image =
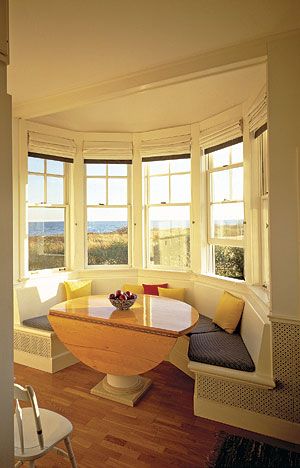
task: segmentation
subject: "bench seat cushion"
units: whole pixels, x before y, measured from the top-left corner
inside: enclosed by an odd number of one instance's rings
[[[213,320],[208,317],[203,315],[200,315],[200,317],[195,327],[186,335],[191,336],[192,334],[207,333],[218,331],[222,331],[220,327],[211,321]]]
[[[247,349],[240,335],[236,333],[231,335],[223,331],[218,331],[211,333],[191,334],[188,355],[190,360],[207,364],[243,371],[250,372],[255,371],[255,366]]]
[[[53,329],[48,319],[47,315],[43,315],[43,316],[34,317],[23,321],[23,325],[30,327],[48,331],[53,331]]]

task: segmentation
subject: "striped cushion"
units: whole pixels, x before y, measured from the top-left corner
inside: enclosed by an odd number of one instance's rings
[[[222,331],[220,327],[211,321],[213,320],[208,317],[203,315],[200,315],[200,317],[197,323],[193,329],[188,333],[188,336],[191,336],[193,334],[206,333],[218,331]]]
[[[48,331],[53,331],[53,329],[48,319],[47,315],[43,315],[43,316],[34,317],[23,321],[23,325],[30,327]]]
[[[255,366],[247,349],[240,335],[236,333],[231,335],[223,331],[218,331],[211,333],[191,334],[188,355],[190,360],[207,364],[244,371],[251,372],[255,371]]]

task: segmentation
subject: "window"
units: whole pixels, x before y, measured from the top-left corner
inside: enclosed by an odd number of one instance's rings
[[[144,210],[146,241],[146,263],[148,267],[179,269],[188,269],[190,266],[190,203],[191,199],[190,156],[186,157],[163,157],[159,159],[153,160],[155,158],[143,158],[144,188]]]
[[[268,146],[267,125],[265,124],[255,132],[255,138],[256,146],[259,158],[260,188],[260,210],[261,214],[260,225],[261,247],[261,284],[268,289],[270,283],[269,262],[269,192],[268,169]]]
[[[28,162],[28,191],[27,195],[28,207],[28,270],[30,271],[60,268],[66,267],[65,243],[66,231],[66,212],[68,207],[66,193],[66,171],[67,165],[64,159],[53,156],[34,155],[33,153],[29,153]]]
[[[87,211],[87,258],[89,266],[104,265],[128,265],[130,262],[129,250],[130,209],[129,211],[130,189],[129,179],[130,171],[130,161],[119,161],[85,160],[86,170],[86,189]]]
[[[208,158],[208,200],[209,204],[208,209],[208,228],[209,262],[211,272],[217,275],[238,279],[244,279],[244,253],[243,242],[244,234],[243,159],[243,147],[242,138],[237,142],[230,142],[204,150]]]

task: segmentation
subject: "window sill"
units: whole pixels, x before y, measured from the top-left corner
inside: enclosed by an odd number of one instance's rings
[[[270,307],[270,290],[263,287],[259,285],[248,285],[249,289],[254,293],[257,298],[263,302],[266,306]]]
[[[245,280],[241,280],[230,278],[219,276],[212,274],[195,273],[195,278],[193,279],[197,282],[198,281],[202,281],[207,284],[211,284],[213,286],[223,286],[224,289],[229,288],[231,288],[241,292],[241,293],[245,293],[246,291],[247,284],[246,284]]]
[[[68,276],[71,272],[71,270],[60,270],[62,271],[56,270],[48,270],[46,271],[41,271],[34,274],[29,274],[28,276],[20,278],[17,280],[17,284],[24,283],[28,281],[33,281],[37,279],[44,278],[52,278],[57,276],[62,277],[68,277]]]

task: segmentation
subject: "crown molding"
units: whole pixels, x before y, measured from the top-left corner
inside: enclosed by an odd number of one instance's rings
[[[167,86],[221,73],[251,66],[262,63],[266,60],[267,48],[267,39],[261,39],[194,56],[179,61],[147,69],[121,77],[60,93],[46,97],[16,104],[13,110],[13,116],[25,119],[31,119],[99,102]]]

